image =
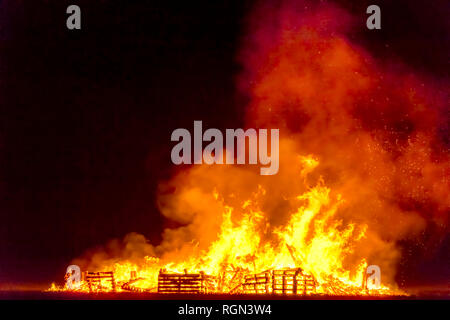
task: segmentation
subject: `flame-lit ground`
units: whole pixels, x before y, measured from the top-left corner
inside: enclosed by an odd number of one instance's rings
[[[189,295],[183,294],[168,294],[146,293],[123,292],[109,293],[97,293],[93,294],[78,292],[60,292],[28,291],[0,291],[0,299],[17,299],[21,300],[25,299],[40,300],[136,300],[326,300],[330,299],[335,300],[396,300],[439,299],[450,300],[450,290],[442,288],[427,289],[413,289],[414,294],[406,295],[388,295],[366,296],[334,296],[321,295],[299,296],[263,295],[237,294],[238,295],[216,294],[193,294]]]

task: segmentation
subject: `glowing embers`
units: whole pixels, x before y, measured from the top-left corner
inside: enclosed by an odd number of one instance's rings
[[[190,274],[185,271],[185,273],[167,273],[166,269],[161,269],[158,276],[158,293],[193,294],[208,293],[214,289],[214,277],[207,275],[203,272],[196,273],[194,274]]]
[[[243,289],[243,293],[250,294],[281,294],[286,295],[290,294],[299,295],[308,295],[316,293],[316,282],[312,276],[303,272],[301,268],[286,268],[288,269],[269,270],[256,274],[250,275],[246,275],[244,282],[242,285]]]

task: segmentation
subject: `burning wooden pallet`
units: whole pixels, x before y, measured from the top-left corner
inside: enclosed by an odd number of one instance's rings
[[[202,272],[196,274],[180,273],[167,273],[165,269],[161,269],[158,276],[158,293],[196,294],[208,292],[209,284],[211,277]]]
[[[257,274],[247,275],[244,278],[244,282],[242,285],[245,293],[258,294],[266,294],[272,291],[270,286],[271,282],[271,271],[268,270]]]
[[[316,285],[315,281],[312,275],[306,274],[299,268],[294,269],[273,270],[272,279],[272,292],[276,294],[299,294],[303,295],[315,293],[315,289]]]
[[[291,268],[289,269],[270,270],[257,274],[249,275],[245,276],[244,282],[242,285],[245,293],[254,294],[281,294],[285,295],[289,294],[302,295],[311,294],[315,293],[316,283],[312,275],[304,273],[301,268]]]
[[[114,293],[116,290],[116,285],[114,277],[114,273],[113,271],[101,272],[93,272],[85,271],[87,272],[83,272],[82,277],[83,275],[83,280],[87,282],[88,286],[90,292],[99,291],[104,291],[105,287],[103,285],[103,281],[110,282],[111,287],[108,291],[112,290]]]

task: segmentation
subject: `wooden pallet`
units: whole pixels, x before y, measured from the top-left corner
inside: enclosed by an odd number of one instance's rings
[[[252,294],[278,294],[289,295],[287,294],[303,295],[315,293],[316,284],[313,276],[305,273],[299,268],[290,268],[288,269],[270,270],[260,273],[252,275],[247,275],[242,286],[245,293]]]
[[[265,271],[257,274],[247,275],[244,278],[244,282],[242,285],[245,293],[258,294],[267,294],[272,292],[270,287],[271,281],[271,271]]]
[[[202,272],[194,274],[184,273],[168,273],[163,269],[159,271],[158,280],[158,293],[164,293],[191,294],[208,293],[208,283],[212,277],[206,275]]]
[[[103,291],[104,287],[103,286],[103,281],[106,281],[111,283],[111,287],[113,292],[117,291],[116,290],[116,285],[114,277],[114,273],[113,271],[101,272],[93,272],[85,271],[87,272],[83,272],[83,280],[87,282],[88,286],[90,292],[97,291]]]
[[[303,295],[315,293],[315,289],[316,285],[315,281],[312,275],[306,274],[299,268],[293,269],[273,270],[272,277],[272,292],[275,294],[281,294],[285,295],[288,294]]]

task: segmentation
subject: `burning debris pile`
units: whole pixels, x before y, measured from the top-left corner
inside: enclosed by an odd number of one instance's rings
[[[195,165],[179,172],[171,180],[160,184],[158,203],[162,215],[182,226],[164,230],[161,243],[153,247],[143,236],[131,233],[121,242],[116,240],[103,250],[95,250],[72,262],[84,269],[114,273],[114,284],[102,284],[104,290],[160,292],[221,293],[361,295],[372,294],[399,294],[395,279],[398,264],[402,256],[401,241],[418,237],[428,225],[432,225],[436,240],[447,231],[449,202],[448,181],[449,168],[448,150],[438,136],[439,114],[446,106],[437,89],[427,86],[419,77],[385,70],[363,49],[351,43],[346,34],[353,20],[345,12],[327,4],[308,4],[308,9],[287,2],[273,8],[262,7],[250,21],[251,34],[240,57],[246,67],[239,86],[250,98],[245,125],[250,128],[280,128],[279,172],[272,176],[262,176],[249,165]],[[374,290],[367,286],[366,271],[369,265],[378,265],[382,272],[380,289]],[[93,280],[81,282],[80,291],[95,290]]]
[[[338,208],[343,202],[338,194],[334,200],[330,195],[330,190],[323,185],[323,181],[319,179],[317,186],[308,188],[305,193],[290,200],[298,203],[297,210],[288,216],[284,225],[279,226],[269,233],[270,223],[258,204],[260,198],[264,199],[267,193],[262,186],[247,200],[240,206],[240,215],[236,216],[232,207],[224,204],[224,199],[215,191],[211,194],[212,199],[223,206],[223,213],[220,218],[221,224],[215,239],[206,250],[199,249],[199,244],[190,248],[192,253],[179,262],[165,262],[165,257],[158,258],[146,256],[141,263],[115,262],[110,265],[101,260],[102,272],[83,272],[81,284],[76,290],[88,292],[113,291],[121,291],[194,294],[199,293],[307,295],[316,294],[362,295],[371,294],[390,294],[399,293],[385,286],[372,290],[367,289],[365,276],[367,265],[366,259],[361,259],[352,273],[344,268],[345,260],[357,242],[366,236],[367,226],[344,225],[340,220],[334,220]],[[299,158],[301,173],[304,177],[318,165],[318,161],[311,157]],[[132,235],[127,244],[132,247],[145,247],[145,239],[138,235]],[[94,252],[93,261],[97,259]],[[178,258],[185,257],[180,254]]]
[[[255,274],[248,274],[237,271],[230,281],[235,282],[237,278],[244,280],[229,291],[224,290],[225,287],[232,287],[220,281],[222,275],[218,277],[207,275],[202,271],[198,273],[187,273],[186,269],[184,273],[171,273],[164,269],[159,270],[156,288],[140,287],[148,282],[143,278],[136,277],[136,272],[132,271],[128,281],[120,281],[116,284],[113,271],[100,272],[83,272],[82,281],[72,291],[95,293],[106,292],[150,292],[161,294],[248,294],[283,295],[338,295],[342,296],[349,295],[402,295],[401,290],[394,291],[387,288],[375,288],[369,289],[368,282],[364,282],[360,288],[349,286],[337,279],[330,278],[329,282],[322,284],[317,283],[313,276],[304,272],[301,268],[283,268],[285,269],[268,270]],[[54,284],[49,291],[63,291],[68,289],[58,289]]]

